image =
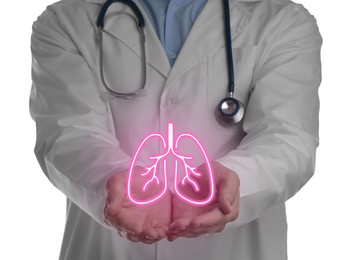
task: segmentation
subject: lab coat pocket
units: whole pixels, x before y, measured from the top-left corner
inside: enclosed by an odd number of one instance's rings
[[[209,113],[213,122],[222,133],[226,135],[238,135],[241,130],[242,125],[241,123],[231,126],[224,126],[219,124],[214,114],[220,101],[227,96],[229,81],[227,59],[225,46],[215,53],[208,57],[208,105]],[[252,46],[246,46],[232,49],[233,53],[235,84],[234,98],[238,99],[243,103],[245,107],[247,106],[250,90],[252,85],[253,73],[257,58],[259,48],[256,44]]]

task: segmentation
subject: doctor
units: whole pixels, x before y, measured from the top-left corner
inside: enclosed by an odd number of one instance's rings
[[[129,7],[121,3],[113,3],[105,15],[103,51],[99,51],[96,22],[104,0],[74,0],[58,2],[48,7],[33,25],[32,43],[33,65],[33,82],[30,99],[30,112],[37,125],[37,139],[35,152],[42,169],[51,182],[67,196],[67,219],[60,259],[70,260],[125,259],[169,259],[280,260],[287,259],[285,201],[292,197],[314,174],[315,152],[318,145],[318,90],[321,80],[320,51],[322,40],[314,18],[303,6],[284,0],[230,0],[230,11],[235,80],[235,97],[243,103],[246,110],[245,118],[238,124],[227,126],[217,123],[214,110],[227,93],[228,78],[222,0],[134,1],[145,19],[145,53],[141,45],[135,15]],[[156,204],[144,207],[131,206],[125,198],[126,178],[132,157],[141,140],[148,134],[156,132],[166,136],[169,121],[174,123],[176,135],[185,132],[194,133],[206,148],[213,167],[216,184],[216,197],[212,204],[202,208],[196,208],[182,203],[170,191]],[[138,90],[144,82],[147,95],[128,99],[113,97],[106,88],[106,83],[113,91],[124,93]],[[200,172],[204,171],[204,159],[196,154],[194,160]],[[144,155],[156,154],[160,148],[151,145],[146,148]],[[142,158],[135,169],[141,172],[144,163]],[[191,145],[185,150],[198,154]]]

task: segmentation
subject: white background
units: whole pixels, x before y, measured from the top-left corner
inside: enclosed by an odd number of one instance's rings
[[[1,11],[0,50],[1,79],[0,94],[1,132],[0,207],[0,234],[1,242],[0,259],[32,259],[41,260],[58,259],[65,219],[65,196],[53,187],[42,172],[34,156],[35,127],[28,111],[28,104],[31,81],[30,69],[31,65],[30,48],[31,24],[52,0],[28,0],[26,1],[2,1]],[[352,133],[351,114],[352,85],[350,80],[352,72],[352,39],[351,35],[352,21],[351,1],[299,0],[316,17],[324,40],[322,53],[323,69],[323,82],[320,89],[321,104],[320,125],[320,144],[317,155],[316,174],[306,186],[293,198],[287,203],[289,228],[289,260],[336,259],[352,259],[352,226],[351,187],[352,183],[351,158]]]

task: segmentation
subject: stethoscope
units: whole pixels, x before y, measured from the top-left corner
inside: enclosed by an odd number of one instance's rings
[[[145,32],[144,34],[145,21],[142,13],[136,4],[131,0],[107,0],[102,7],[97,21],[99,50],[100,54],[100,73],[103,85],[110,94],[115,97],[128,99],[136,97],[144,96],[148,93],[145,89],[146,81],[146,63]],[[123,93],[117,92],[111,89],[106,82],[104,76],[103,63],[103,42],[104,22],[104,18],[109,6],[117,1],[128,5],[132,9],[138,20],[138,28],[141,42],[142,64],[142,84],[139,90],[131,92]],[[223,0],[224,11],[225,15],[224,19],[227,57],[229,82],[227,97],[223,98],[218,105],[216,110],[215,115],[219,123],[223,125],[233,125],[242,121],[245,111],[244,105],[238,100],[234,98],[235,83],[234,76],[234,69],[232,53],[231,31],[230,22],[229,0]]]

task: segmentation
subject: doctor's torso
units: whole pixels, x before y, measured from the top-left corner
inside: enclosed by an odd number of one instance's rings
[[[235,98],[241,101],[252,116],[250,121],[245,120],[239,124],[231,126],[223,126],[216,121],[215,112],[219,103],[227,94],[228,78],[222,1],[208,0],[192,26],[172,66],[153,26],[141,3],[134,1],[141,11],[145,20],[146,76],[145,89],[148,95],[130,99],[114,98],[106,90],[101,80],[101,71],[112,90],[123,93],[139,90],[143,81],[143,64],[141,43],[135,16],[129,7],[121,3],[115,3],[108,9],[105,18],[103,49],[103,71],[101,67],[96,22],[104,0],[65,0],[48,7],[45,14],[50,16],[49,23],[60,27],[60,36],[61,42],[57,44],[66,51],[83,58],[93,76],[94,90],[106,104],[103,110],[97,109],[98,113],[107,113],[109,130],[118,141],[119,147],[125,154],[132,157],[141,141],[150,133],[159,133],[166,137],[168,132],[168,124],[173,122],[175,137],[185,132],[190,133],[197,137],[206,150],[210,160],[216,160],[236,149],[247,136],[248,142],[255,139],[261,130],[271,129],[265,124],[248,137],[248,130],[255,125],[256,119],[266,115],[252,112],[272,106],[272,100],[279,97],[263,97],[258,108],[256,103],[250,103],[251,92],[256,88],[255,80],[267,72],[262,69],[265,63],[271,63],[267,59],[278,39],[284,35],[290,21],[285,17],[301,7],[289,1],[230,1],[231,25],[235,81]],[[243,221],[243,225],[229,224],[222,233],[191,239],[179,239],[172,243],[164,240],[152,245],[130,242],[119,237],[114,232],[103,227],[71,201],[68,201],[67,222],[60,259],[92,260],[101,259],[147,259],[178,260],[191,258],[195,260],[213,259],[230,260],[286,260],[286,224],[285,205],[281,203],[254,220],[249,216],[250,221]],[[262,189],[252,197],[250,192],[261,186],[254,181],[243,182],[244,204],[247,196],[251,199],[260,198]],[[195,146],[183,148],[194,156],[195,163],[202,164],[203,158]],[[160,147],[150,145],[143,151],[145,159],[148,154],[156,154]],[[236,156],[251,159],[251,155],[244,148]],[[73,76],[65,79],[74,88],[76,80]],[[87,94],[82,90],[77,99],[84,99]],[[249,213],[261,210],[248,206]],[[257,164],[268,165],[264,159]],[[240,221],[248,216],[240,215]],[[259,146],[268,144],[258,142]]]

